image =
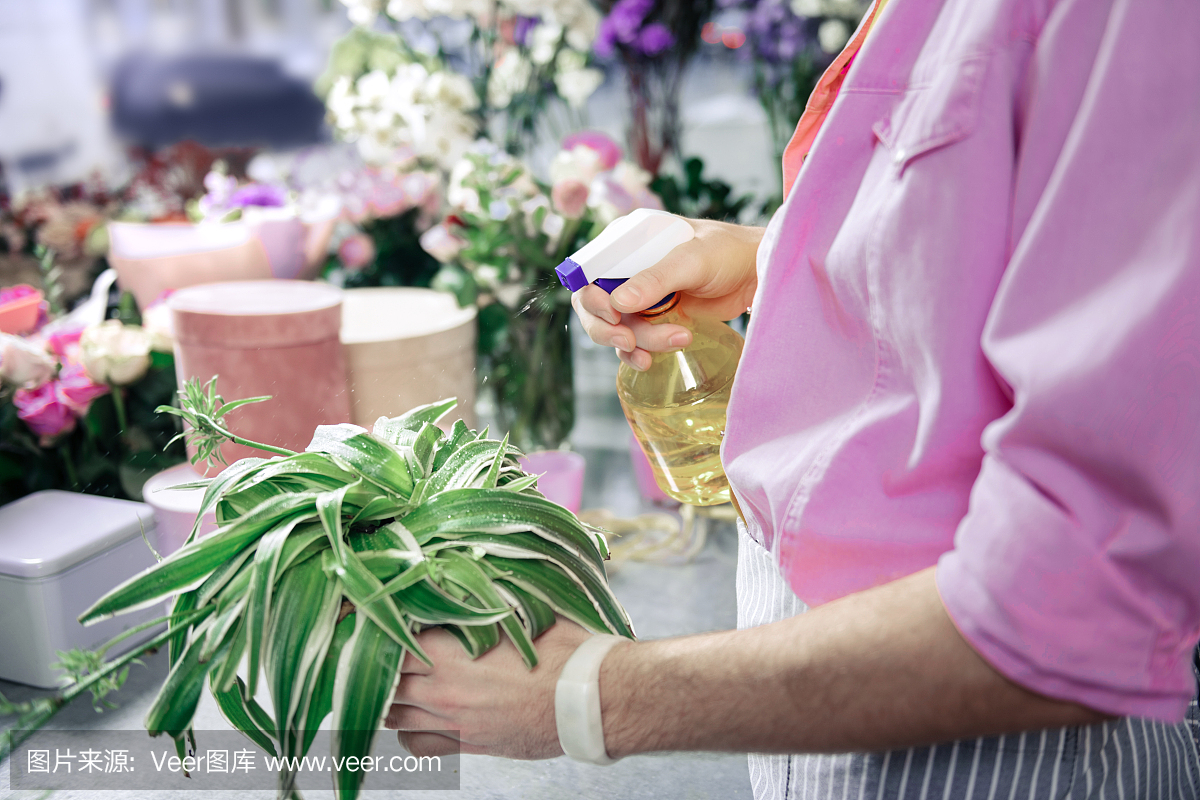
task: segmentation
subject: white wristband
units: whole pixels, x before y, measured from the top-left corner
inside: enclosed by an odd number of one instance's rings
[[[616,759],[609,758],[605,747],[600,705],[599,678],[601,663],[611,648],[628,639],[610,634],[594,635],[578,647],[564,665],[556,686],[555,703],[556,722],[559,740],[564,753],[574,760],[599,765],[615,764]]]

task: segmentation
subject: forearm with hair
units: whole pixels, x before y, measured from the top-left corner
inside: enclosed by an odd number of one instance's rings
[[[760,627],[619,646],[604,660],[600,686],[606,746],[611,757],[663,750],[705,750],[753,752],[839,752],[884,750],[975,736],[1097,722],[1108,717],[1094,710],[1032,693],[998,673],[968,645],[943,609],[931,568],[907,578],[833,602],[802,615]]]

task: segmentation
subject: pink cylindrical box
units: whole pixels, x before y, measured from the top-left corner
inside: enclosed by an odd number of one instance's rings
[[[178,290],[168,301],[174,318],[176,371],[179,383],[195,376],[203,383],[218,375],[217,392],[227,401],[270,394],[271,400],[238,408],[222,419],[229,431],[251,440],[299,451],[310,442],[316,426],[351,421],[345,359],[339,336],[342,307],[342,291],[324,283],[278,280],[209,284]],[[228,442],[220,450],[227,463],[252,455],[263,456],[263,452]]]

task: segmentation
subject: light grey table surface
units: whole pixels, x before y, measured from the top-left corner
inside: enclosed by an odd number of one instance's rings
[[[564,798],[679,798],[683,800],[710,798],[732,799],[752,797],[744,754],[672,754],[629,757],[607,768],[578,764],[564,757],[542,762],[524,762],[477,756],[462,756],[459,790],[372,792],[367,797],[478,800]],[[735,627],[736,532],[729,524],[711,524],[707,543],[693,563],[678,566],[625,562],[612,575],[611,586],[628,611],[642,640]],[[610,351],[592,346],[577,334],[575,341],[578,422],[571,442],[588,459],[583,508],[605,508],[627,517],[654,508],[640,498],[631,469],[627,447],[628,431],[613,390],[616,362]],[[146,667],[134,667],[124,688],[113,697],[120,707],[98,715],[87,702],[77,702],[54,718],[51,727],[64,730],[140,730],[146,712],[166,675],[166,656],[162,651],[145,659]],[[57,800],[148,800],[224,798],[269,798],[273,792],[150,791],[98,792],[60,790],[51,794],[9,790],[9,765],[0,765],[0,797],[29,798],[53,797]],[[206,692],[202,699],[194,726],[198,730],[223,730],[229,727]],[[36,691],[0,680],[0,691],[13,700],[36,696]],[[332,797],[332,791],[305,791],[305,798]]]

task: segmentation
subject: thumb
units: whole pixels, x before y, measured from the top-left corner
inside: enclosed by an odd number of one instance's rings
[[[635,275],[611,293],[612,306],[623,313],[633,313],[651,307],[673,292],[679,291],[688,292],[707,285],[712,277],[706,273],[708,269],[701,255],[701,242],[694,239],[675,248],[656,264]]]

